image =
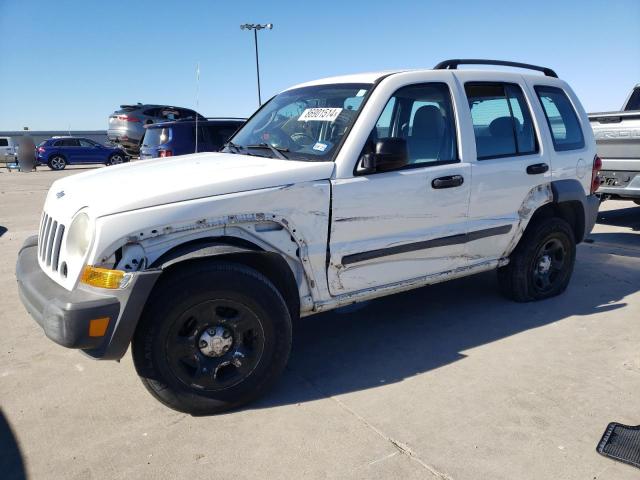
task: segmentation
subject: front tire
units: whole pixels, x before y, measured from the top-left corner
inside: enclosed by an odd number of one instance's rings
[[[109,158],[107,165],[117,165],[125,162],[126,160],[124,155],[120,153],[113,153]]]
[[[55,155],[49,159],[48,164],[49,168],[56,171],[64,170],[67,164],[67,162],[65,158],[60,155]]]
[[[526,302],[545,299],[558,295],[565,290],[570,280],[575,263],[576,245],[574,233],[570,225],[562,219],[554,217],[537,220],[529,225],[520,241],[510,256],[509,264],[498,269],[498,281],[502,293],[513,300],[520,302]]]
[[[281,374],[287,362],[291,346],[291,317],[283,297],[268,279],[256,271],[240,264],[204,261],[165,272],[150,297],[134,336],[132,347],[134,363],[144,385],[155,398],[172,409],[196,415],[216,414],[246,404],[264,393]]]

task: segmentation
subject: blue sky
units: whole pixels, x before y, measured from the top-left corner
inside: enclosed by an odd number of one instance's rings
[[[476,57],[514,60],[550,66],[572,85],[588,111],[617,110],[634,84],[640,83],[640,0],[627,0],[483,1],[333,1],[308,1],[121,0],[0,0],[0,130],[30,129],[106,129],[107,116],[123,102],[161,103],[195,107],[195,64],[201,63],[199,111],[207,116],[243,116],[251,114],[257,105],[252,33],[239,30],[240,23],[274,23],[274,30],[260,32],[261,74],[263,99],[290,85],[325,76],[375,70],[430,67],[445,58]]]

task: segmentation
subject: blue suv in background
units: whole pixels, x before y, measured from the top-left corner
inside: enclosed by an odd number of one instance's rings
[[[46,164],[53,170],[63,170],[67,165],[84,164],[103,164],[108,165],[119,164],[129,160],[125,153],[120,147],[110,146],[106,146],[89,139],[69,136],[70,137],[54,137],[39,144],[36,149],[37,161],[41,164]]]
[[[229,118],[214,118],[197,122],[198,134],[197,147],[196,151],[196,120],[183,120],[158,123],[145,126],[145,133],[140,151],[140,159],[174,156],[198,152],[208,152],[219,151],[225,143],[245,121],[245,119]]]

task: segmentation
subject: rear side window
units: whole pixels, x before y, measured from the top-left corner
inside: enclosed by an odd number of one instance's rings
[[[552,136],[555,151],[565,151],[579,149],[583,148],[585,144],[582,130],[574,109],[571,103],[563,90],[559,88],[546,86],[538,86],[534,87],[542,105]]]
[[[79,141],[76,139],[62,139],[64,140],[60,140],[55,143],[55,146],[70,147],[76,147],[80,146]]]
[[[8,141],[8,139],[4,138],[0,138],[0,147],[5,147],[9,146]]]
[[[520,87],[514,84],[490,83],[467,83],[465,87],[471,113],[476,142],[477,157],[479,160],[532,154],[538,151],[536,138],[531,114]]]
[[[170,128],[147,128],[145,134],[143,142],[143,147],[156,147],[160,145],[164,144],[168,142],[170,138],[171,130]]]

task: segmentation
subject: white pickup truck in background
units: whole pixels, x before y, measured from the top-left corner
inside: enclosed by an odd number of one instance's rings
[[[601,197],[627,200],[631,200],[640,205],[640,83],[632,91],[620,112],[590,113],[589,118],[596,139],[598,155],[602,160],[602,168],[600,175],[602,184],[598,191]]]

